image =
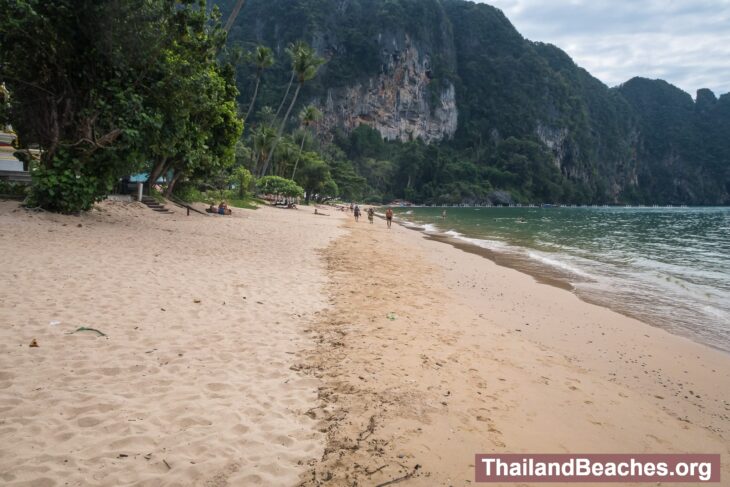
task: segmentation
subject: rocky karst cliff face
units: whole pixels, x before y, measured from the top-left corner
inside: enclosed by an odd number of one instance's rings
[[[423,201],[477,201],[490,188],[512,191],[524,199],[543,201],[720,204],[730,203],[730,94],[717,97],[707,89],[699,91],[696,99],[663,81],[635,79],[611,89],[576,65],[565,52],[552,45],[529,41],[520,35],[501,11],[482,3],[459,0],[249,0],[229,35],[229,43],[246,47],[262,43],[273,48],[277,61],[265,74],[256,107],[279,107],[292,72],[284,47],[297,40],[307,41],[327,61],[315,78],[304,85],[295,114],[307,103],[315,103],[325,114],[318,126],[321,138],[348,150],[350,160],[377,160],[380,155],[361,153],[371,147],[349,147],[346,135],[362,124],[375,128],[385,139],[402,142],[418,139],[447,150],[439,161],[422,154],[399,165],[391,156],[395,174],[388,178],[371,178],[373,187],[394,181],[382,194],[404,195],[404,188]],[[256,85],[251,67],[242,62],[237,71],[242,104],[246,106]],[[227,15],[235,0],[212,0]],[[291,116],[289,130],[296,129],[296,116]],[[255,113],[249,124],[260,123]],[[369,173],[363,165],[357,171]]]
[[[405,33],[401,38],[379,35],[382,63],[381,72],[377,75],[343,88],[328,89],[326,97],[315,100],[325,116],[319,127],[322,133],[329,133],[337,127],[349,132],[363,123],[379,131],[385,139],[405,141],[421,138],[428,143],[451,138],[457,129],[458,115],[454,85],[449,81],[439,90],[432,85],[432,70],[430,57],[421,46],[412,41]]]

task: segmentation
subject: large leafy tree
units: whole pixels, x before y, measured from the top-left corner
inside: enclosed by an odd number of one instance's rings
[[[133,168],[139,160],[140,134],[138,127],[144,124],[147,117],[139,87],[159,51],[160,38],[157,28],[148,18],[160,19],[164,3],[139,0],[119,1],[63,0],[48,2],[37,0],[0,0],[0,78],[13,93],[10,117],[24,144],[37,144],[43,150],[39,169],[34,175],[36,182],[35,204],[59,211],[76,211],[88,208],[98,196],[107,191],[117,176]]]
[[[235,146],[242,129],[242,122],[237,118],[235,99],[238,94],[231,66],[221,64],[217,57],[225,42],[225,35],[218,22],[217,10],[210,16],[205,12],[204,3],[197,8],[192,5],[178,6],[171,22],[171,28],[176,34],[163,52],[155,72],[153,88],[147,100],[149,108],[157,116],[156,123],[149,132],[149,148],[154,157],[149,180],[153,183],[163,173],[173,171],[174,176],[168,187],[168,193],[172,192],[176,181],[183,177],[199,177],[215,172],[232,164],[235,157]]]
[[[216,55],[225,42],[225,35],[218,22],[216,10],[208,15],[205,0],[60,0],[49,2],[38,0],[0,0],[0,81],[5,82],[13,94],[10,117],[24,144],[37,144],[42,150],[40,165],[34,173],[33,201],[39,206],[58,211],[71,212],[87,209],[107,192],[119,177],[142,168],[148,160],[160,172],[166,163],[183,175],[230,160],[242,124],[235,116],[236,91],[231,68],[219,64]]]

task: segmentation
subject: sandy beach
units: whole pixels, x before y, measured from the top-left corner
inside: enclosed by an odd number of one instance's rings
[[[375,225],[348,223],[350,234],[337,240],[326,253],[330,277],[330,306],[313,332],[319,347],[303,358],[303,365],[324,382],[319,394],[324,403],[318,415],[328,422],[328,447],[306,483],[313,486],[333,478],[333,485],[380,485],[396,479],[407,479],[407,485],[472,485],[474,478],[474,454],[495,452],[574,453],[728,453],[730,418],[730,356],[581,300],[564,289],[536,282],[533,278],[395,224],[389,232],[381,220]],[[727,463],[721,475],[728,477]]]
[[[316,381],[292,370],[298,352],[308,346],[303,324],[327,304],[322,288],[327,276],[316,249],[324,249],[339,232],[336,220],[311,216],[308,212],[264,208],[254,211],[235,211],[232,217],[190,215],[178,207],[173,215],[158,214],[138,204],[105,203],[82,217],[27,212],[12,202],[0,202],[0,259],[4,273],[0,291],[0,483],[4,485],[52,486],[189,485],[295,485],[310,459],[322,456],[323,437],[305,411],[317,405]],[[107,336],[88,331],[72,332],[81,327],[95,328]],[[39,348],[28,347],[34,338]]]
[[[395,480],[404,485],[441,486],[474,484],[474,453],[504,452],[575,453],[730,453],[730,359],[728,355],[581,300],[567,290],[536,282],[534,278],[397,225],[389,231],[382,220],[356,222],[331,209],[327,218],[305,210],[237,210],[232,217],[156,213],[139,205],[105,202],[83,217],[27,212],[11,202],[0,202],[0,261],[4,274],[0,291],[0,478],[5,485],[200,485],[204,486],[383,485]],[[730,478],[727,462],[721,475]]]

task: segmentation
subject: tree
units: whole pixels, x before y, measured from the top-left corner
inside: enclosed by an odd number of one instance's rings
[[[136,0],[120,1],[62,0],[47,2],[39,0],[0,0],[0,66],[0,82],[5,81],[13,93],[11,118],[24,144],[39,144],[42,154],[38,170],[33,172],[32,203],[55,211],[72,212],[89,209],[94,202],[103,197],[120,177],[143,168],[144,161],[152,162],[151,181],[168,168],[175,171],[175,181],[190,174],[201,174],[231,162],[242,125],[236,114],[236,91],[232,68],[218,61],[217,55],[225,41],[217,9],[208,12],[205,0]]]
[[[42,150],[39,168],[33,172],[32,204],[56,211],[73,212],[87,209],[110,189],[116,179],[125,173],[138,168],[142,150],[140,128],[150,115],[143,108],[143,94],[139,88],[159,52],[159,34],[148,19],[161,19],[166,9],[162,1],[103,2],[64,0],[46,2],[39,0],[0,0],[0,66],[0,79],[13,94],[9,116],[24,145],[38,144]]]
[[[272,156],[280,140],[291,112],[296,102],[301,89],[305,82],[313,79],[316,75],[319,68],[325,61],[316,55],[315,51],[311,47],[305,43],[300,41],[288,47],[287,51],[292,61],[292,71],[296,78],[298,83],[293,98],[277,132],[277,138],[265,164],[263,173],[265,174],[270,162]]]
[[[256,184],[259,191],[264,194],[269,194],[277,196],[283,196],[289,198],[300,197],[304,195],[304,191],[302,187],[296,184],[294,181],[277,176],[265,176],[258,179]]]
[[[272,50],[267,47],[259,45],[254,50],[252,54],[252,61],[256,68],[256,81],[254,93],[250,105],[244,118],[244,122],[246,121],[254,108],[259,89],[260,83],[264,70],[270,67],[274,64],[274,59]]]
[[[230,183],[234,185],[238,188],[238,194],[240,198],[244,198],[247,194],[249,188],[253,180],[251,172],[244,167],[240,166],[234,169],[232,174],[229,180]]]
[[[245,2],[245,0],[236,0],[236,3],[227,20],[224,30],[228,33],[235,22],[235,21],[239,13]]]
[[[145,130],[153,162],[149,179],[150,185],[162,174],[173,170],[173,178],[168,185],[166,193],[171,194],[176,182],[182,178],[190,177],[202,179],[232,164],[235,157],[235,147],[242,130],[242,121],[237,118],[236,91],[233,67],[219,62],[219,53],[225,42],[225,34],[220,27],[217,9],[209,15],[204,9],[191,5],[184,8],[175,7],[170,24],[172,40],[163,50],[151,81],[154,88],[146,98],[150,111],[158,116],[157,124]]]
[[[314,105],[309,105],[300,112],[299,117],[300,123],[304,130],[304,135],[303,133],[299,154],[295,162],[291,179],[295,178],[297,168],[301,154],[303,151],[307,133],[307,129],[322,118],[322,114]]]
[[[305,190],[307,204],[313,197],[321,196],[325,189],[330,193],[334,190],[335,194],[326,194],[332,197],[336,196],[337,190],[337,185],[332,179],[329,168],[316,152],[306,152],[302,154],[302,167],[297,181]]]
[[[260,177],[264,176],[264,164],[273,148],[276,137],[276,133],[274,128],[266,125],[260,125],[254,132],[252,137],[255,154],[255,166],[253,172]],[[261,166],[261,170],[259,173],[259,166]]]

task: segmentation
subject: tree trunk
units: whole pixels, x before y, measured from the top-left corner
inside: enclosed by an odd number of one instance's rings
[[[229,32],[239,13],[245,2],[245,0],[238,0],[227,20],[224,30],[228,33]]]
[[[166,167],[168,162],[168,158],[163,158],[162,160],[155,164],[151,171],[147,182],[148,186],[148,190],[150,190],[160,176],[164,171]]]
[[[261,174],[265,176],[269,166],[272,157],[275,151],[282,136],[286,123],[297,100],[300,90],[302,86],[302,83],[298,83],[294,96],[290,105],[283,119],[276,138],[272,148],[269,153],[264,167],[263,174]]]
[[[300,146],[300,151],[295,162],[291,178],[293,181],[297,170],[298,164],[299,161],[303,151],[303,147],[306,140],[306,134],[304,134],[301,145]]]
[[[258,92],[261,78],[260,73],[258,76],[257,74],[257,79],[255,87],[255,89],[251,103],[247,112],[243,120],[244,124],[245,123],[252,111],[254,107]]]
[[[295,78],[295,73],[293,72],[289,83],[283,99],[276,113],[275,118],[278,118],[280,112],[284,105],[289,93],[291,87]]]
[[[176,183],[183,174],[182,172],[176,172],[173,178],[168,185],[168,186],[164,194],[165,197],[168,198],[173,194],[174,187]]]

